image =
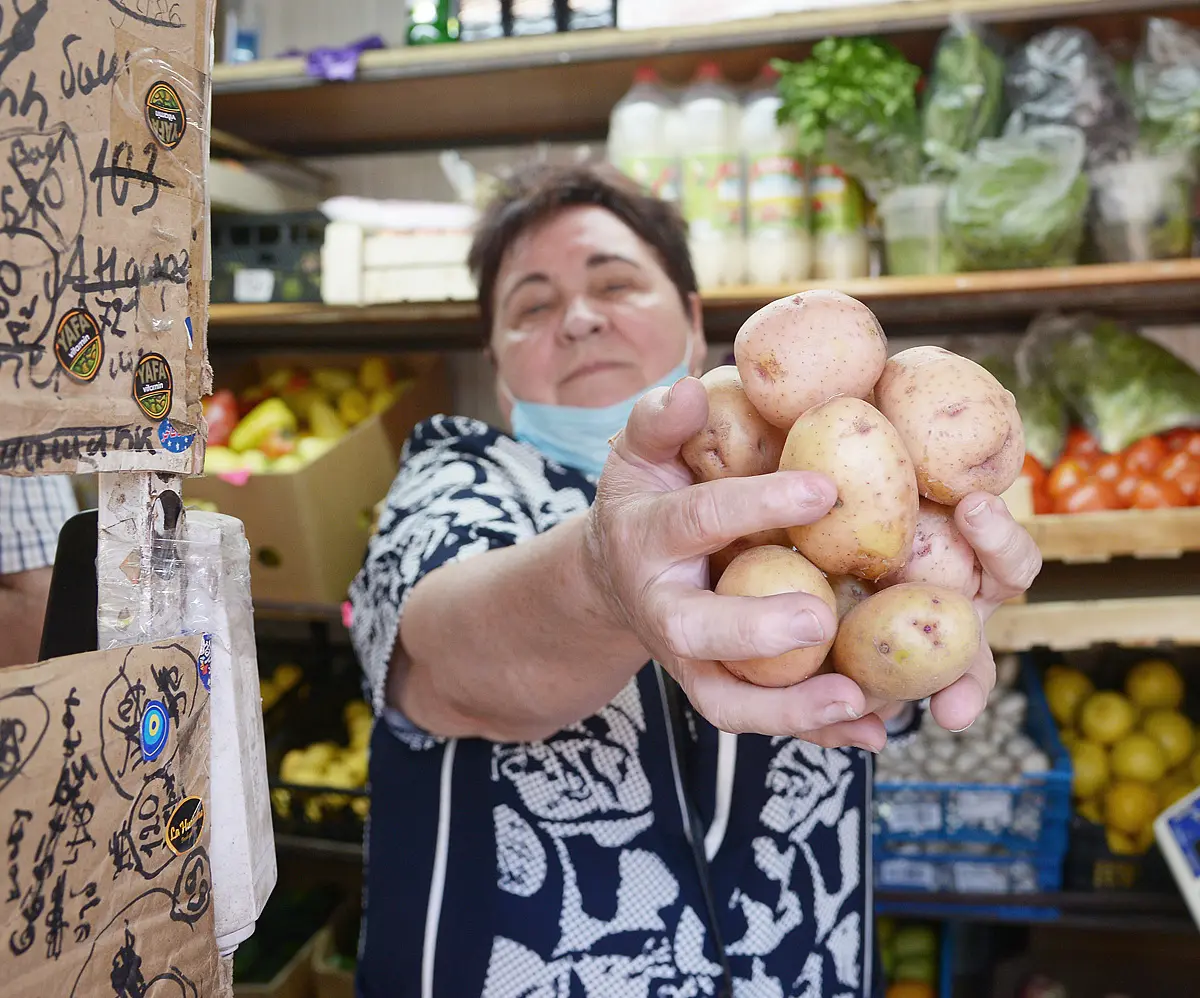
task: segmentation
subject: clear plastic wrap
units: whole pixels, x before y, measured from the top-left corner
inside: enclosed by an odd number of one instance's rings
[[[1190,255],[1192,240],[1192,171],[1183,150],[1149,156],[1138,153],[1130,160],[1096,168],[1091,174],[1094,196],[1092,231],[1101,260],[1105,262],[1131,262],[1183,258]]]
[[[1146,23],[1145,37],[1132,66],[1132,91],[1142,146],[1152,153],[1182,151],[1193,155],[1200,147],[1200,33],[1178,21],[1166,18],[1149,18]]]
[[[1026,338],[1014,354],[986,353],[976,359],[1014,395],[1023,426],[1027,452],[1046,468],[1051,468],[1062,454],[1069,428],[1069,412],[1065,401],[1051,378],[1031,371],[1025,351]]]
[[[1082,242],[1089,196],[1089,183],[1083,171],[1085,148],[1083,134],[1077,129],[1064,126],[1041,126],[1014,137],[982,141],[949,187],[946,205],[947,236],[958,268],[971,271],[1070,265],[1075,262]]]
[[[973,152],[980,140],[998,135],[1003,118],[1005,65],[998,43],[967,16],[953,15],[949,26],[940,38],[934,56],[922,111],[923,151],[935,173],[953,175],[961,167],[964,157]]]
[[[1065,125],[1081,129],[1086,140],[1088,168],[1125,159],[1130,155],[1139,137],[1134,111],[1121,89],[1114,61],[1087,31],[1073,27],[1056,27],[1034,37],[1008,61],[1004,86],[1011,113],[1004,132],[1012,136],[1040,125]]]
[[[1034,320],[1022,348],[1032,375],[1051,380],[1106,453],[1117,453],[1142,438],[1180,427],[1200,427],[1200,374],[1170,351],[1111,320],[1088,315],[1065,316],[1053,313]]]

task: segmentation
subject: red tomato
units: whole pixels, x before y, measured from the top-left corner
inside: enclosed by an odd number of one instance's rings
[[[1115,483],[1120,477],[1124,470],[1124,466],[1120,455],[1106,455],[1100,459],[1091,470],[1094,477],[1098,479]]]
[[[1166,445],[1160,437],[1146,437],[1127,448],[1123,454],[1125,470],[1144,475],[1151,475],[1163,461],[1168,453]]]
[[[1175,482],[1158,478],[1150,478],[1142,481],[1133,495],[1132,509],[1152,509],[1187,506],[1188,501],[1180,486]]]
[[[1059,513],[1075,513],[1116,509],[1121,506],[1114,487],[1110,482],[1100,480],[1089,480],[1070,490],[1057,496],[1054,502],[1054,512]]]
[[[1021,474],[1030,479],[1035,489],[1040,485],[1044,483],[1047,477],[1047,473],[1039,461],[1030,454],[1026,454],[1024,460]]]
[[[1093,455],[1099,455],[1101,450],[1097,441],[1087,430],[1080,427],[1071,427],[1066,439],[1065,452],[1070,457]]]
[[[1183,449],[1188,453],[1200,458],[1200,431],[1193,431],[1191,436],[1186,442]]]
[[[1189,501],[1189,504],[1194,505],[1200,504],[1200,465],[1197,466],[1182,473],[1175,481]]]
[[[203,409],[208,425],[207,443],[213,446],[226,446],[229,438],[239,419],[237,400],[233,392],[227,389],[223,389],[214,393],[211,398],[203,400]]]
[[[1192,468],[1200,467],[1200,460],[1181,449],[1168,454],[1157,470],[1157,475],[1163,479],[1172,480],[1176,479],[1182,474]]]
[[[1123,472],[1114,485],[1120,508],[1129,508],[1133,500],[1134,495],[1143,480],[1142,476],[1129,472]]]
[[[1033,506],[1035,515],[1044,515],[1054,512],[1054,502],[1045,487],[1044,483],[1033,488]]]
[[[1178,428],[1169,431],[1163,434],[1163,439],[1169,450],[1174,451],[1185,450],[1192,437],[1197,431],[1186,428]]]
[[[1088,476],[1087,468],[1081,461],[1074,458],[1067,458],[1058,462],[1050,473],[1046,483],[1046,489],[1049,495],[1055,498],[1081,484]]]

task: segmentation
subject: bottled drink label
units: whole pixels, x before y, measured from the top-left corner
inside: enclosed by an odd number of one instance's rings
[[[554,0],[511,0],[512,35],[516,36],[542,34],[557,32],[557,23]]]
[[[747,192],[748,226],[752,234],[774,231],[786,233],[807,228],[807,206],[802,164],[793,157],[774,154],[768,154],[751,158],[748,164]]]
[[[815,232],[819,234],[840,234],[858,232],[864,226],[865,208],[862,191],[857,182],[837,167],[829,164],[822,164],[816,168],[812,194],[813,224]]]
[[[694,233],[702,234],[733,231],[740,228],[742,214],[741,167],[737,157],[719,153],[688,155],[683,167],[682,207],[684,216]]]
[[[620,159],[617,165],[622,172],[658,198],[668,201],[678,201],[680,194],[679,162],[670,156],[627,156]]]

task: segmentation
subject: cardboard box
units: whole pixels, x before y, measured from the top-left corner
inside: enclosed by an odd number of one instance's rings
[[[316,938],[313,950],[313,979],[316,998],[355,998],[355,974],[330,963],[330,958],[336,954],[335,933],[340,928],[331,925],[323,928]]]
[[[347,588],[362,564],[375,505],[384,498],[397,472],[401,449],[413,426],[429,416],[450,410],[450,391],[443,360],[437,355],[407,355],[389,359],[398,378],[413,377],[414,383],[390,409],[359,424],[325,454],[295,473],[254,475],[241,484],[211,476],[187,480],[184,487],[185,500],[202,499],[244,522],[251,551],[251,591],[256,601],[337,605],[345,599]],[[277,357],[239,371],[224,385],[235,389],[252,383],[282,366],[356,368],[358,357],[305,355],[297,358]]]
[[[301,947],[271,981],[264,983],[244,983],[234,982],[234,998],[315,998],[313,971],[313,956],[320,932]]]

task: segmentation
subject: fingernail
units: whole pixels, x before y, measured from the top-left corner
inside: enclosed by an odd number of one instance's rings
[[[822,713],[823,724],[828,725],[844,722],[848,720],[856,720],[862,715],[848,703],[837,701],[828,705]]]
[[[806,610],[797,615],[793,624],[793,634],[794,638],[806,644],[818,644],[825,640],[824,630],[820,621],[812,611]]]
[[[975,723],[973,718],[968,724],[960,728],[956,729],[947,729],[952,733],[959,733],[963,732],[967,730]]]
[[[676,387],[686,378],[686,376],[677,380],[669,389],[664,401],[664,406],[669,406],[672,402]]]
[[[873,754],[877,754],[882,750],[866,742],[855,742],[851,743],[856,747]]]
[[[973,526],[982,526],[991,514],[990,506],[986,501],[982,501],[966,512],[966,518]]]

